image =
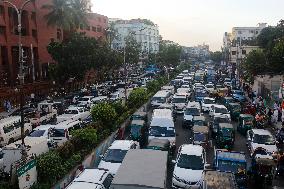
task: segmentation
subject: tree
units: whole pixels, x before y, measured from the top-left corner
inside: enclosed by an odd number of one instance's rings
[[[137,108],[143,105],[147,99],[148,95],[147,96],[147,91],[143,88],[136,88],[138,89],[134,89],[130,94],[127,102],[128,106],[127,104],[128,107],[132,108],[136,107]]]
[[[214,52],[210,52],[210,59],[215,62],[218,63],[220,63],[222,60],[222,52],[220,51],[216,51]]]
[[[82,25],[86,25],[87,23],[87,0],[52,0],[52,4],[46,4],[42,6],[42,9],[45,9],[49,11],[44,17],[47,21],[47,25],[55,27],[56,26],[61,28],[66,31],[70,31],[75,29],[79,27],[82,23]]]
[[[106,103],[101,103],[94,106],[91,111],[92,117],[95,122],[98,122],[103,125],[101,126],[105,126],[108,128],[106,129],[111,129],[115,126],[117,114],[115,111],[115,110],[110,104]]]
[[[176,66],[179,62],[180,61],[181,51],[182,49],[178,44],[171,41],[165,40],[161,40],[159,44],[159,52],[157,56],[158,62],[160,65],[161,66],[168,66],[168,67],[172,65]]]
[[[139,59],[139,55],[141,50],[141,44],[137,42],[134,36],[134,35],[131,34],[127,36],[125,40],[126,41],[125,54],[125,62],[129,64],[138,63]]]

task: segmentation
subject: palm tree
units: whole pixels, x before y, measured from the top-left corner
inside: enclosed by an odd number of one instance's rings
[[[47,24],[50,26],[56,26],[61,28],[66,31],[70,31],[75,29],[79,27],[81,25],[79,24],[87,25],[87,12],[88,12],[86,0],[52,0],[52,3],[50,4],[43,5],[41,8],[46,9],[50,12],[43,17],[47,20]]]

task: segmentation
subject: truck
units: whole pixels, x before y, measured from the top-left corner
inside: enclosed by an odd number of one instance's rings
[[[215,152],[214,162],[214,166],[217,171],[233,173],[235,175],[235,179],[237,184],[239,188],[247,188],[247,163],[246,159],[245,154],[244,152],[228,151],[223,149],[216,149]]]
[[[164,151],[155,150],[147,149],[133,149],[128,151],[111,184],[110,189],[165,189],[167,181],[167,170],[168,156],[168,152]]]
[[[39,102],[37,109],[36,117],[30,119],[30,121],[33,127],[39,126],[39,125],[48,123],[49,122],[56,119],[57,115],[57,111],[54,107],[54,102],[49,101],[45,101],[40,103]]]
[[[22,158],[22,153],[21,140],[20,140],[5,146],[5,147],[2,148],[3,157],[3,161],[2,166],[4,166],[0,168],[4,173],[10,175],[13,165]],[[27,155],[28,157],[33,156],[38,156],[49,151],[49,150],[47,142],[47,138],[43,137],[28,137],[24,139]]]
[[[235,189],[239,188],[237,187],[234,174],[230,173],[222,172],[211,170],[206,170],[204,174],[203,189]]]

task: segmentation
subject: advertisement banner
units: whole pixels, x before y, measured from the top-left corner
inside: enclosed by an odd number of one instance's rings
[[[37,177],[36,164],[36,160],[34,159],[32,159],[28,161],[23,165],[17,168],[17,173],[19,184],[19,189],[29,189],[33,184],[37,182]]]

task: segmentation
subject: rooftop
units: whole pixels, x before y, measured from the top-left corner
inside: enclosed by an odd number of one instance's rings
[[[202,154],[203,148],[199,145],[187,144],[185,144],[180,147],[181,149],[180,153],[190,155],[201,156]]]
[[[116,149],[129,150],[131,146],[134,142],[135,141],[129,140],[115,140],[111,145],[109,148],[110,149]]]

